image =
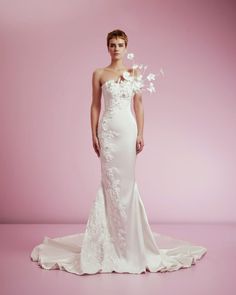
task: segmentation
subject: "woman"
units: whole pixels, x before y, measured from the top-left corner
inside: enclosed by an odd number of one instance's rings
[[[159,234],[151,231],[135,177],[135,165],[137,154],[141,152],[144,146],[143,134],[144,118],[141,89],[133,82],[141,74],[136,70],[127,68],[123,62],[123,58],[127,51],[128,38],[124,31],[116,30],[109,33],[107,37],[107,43],[108,51],[111,57],[111,63],[106,67],[95,70],[92,77],[93,95],[91,110],[91,123],[93,147],[101,163],[101,182],[87,222],[85,232],[53,239],[46,237],[42,243],[34,248],[31,254],[32,261],[37,261],[40,266],[47,269],[59,268],[66,271],[80,275],[84,274],[107,273],[111,272],[140,274],[147,271],[154,272],[161,272],[172,271],[191,266],[208,251],[205,247],[193,245],[187,241],[183,241]],[[102,94],[104,98],[104,113],[100,116]],[[134,112],[134,116],[132,110],[132,104]]]
[[[91,107],[91,123],[92,131],[93,145],[94,149],[99,158],[100,155],[99,148],[99,141],[97,135],[97,128],[101,106],[102,85],[111,80],[117,80],[117,78],[122,79],[122,72],[128,71],[132,76],[134,73],[134,69],[128,69],[123,63],[123,58],[127,52],[127,47],[128,39],[125,33],[119,30],[114,31],[107,35],[107,43],[108,51],[111,57],[111,61],[110,65],[104,68],[95,70],[93,74],[92,85],[93,83],[93,99]],[[143,135],[144,113],[143,115],[142,97],[136,93],[134,97],[134,107],[137,123],[138,130],[137,139],[137,153],[141,152],[144,145]],[[135,73],[137,76],[137,70],[135,70]]]

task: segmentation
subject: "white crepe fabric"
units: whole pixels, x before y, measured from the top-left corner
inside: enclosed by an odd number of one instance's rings
[[[151,230],[135,177],[137,126],[136,120],[131,107],[132,98],[136,92],[128,80],[120,80],[109,79],[101,86],[104,99],[104,111],[98,125],[98,135],[100,146],[101,181],[90,211],[85,231],[81,233],[53,238],[45,236],[42,243],[34,247],[31,253],[31,259],[44,269],[60,269],[77,275],[115,272],[120,273],[129,273],[138,274],[148,272],[164,272],[177,270],[190,267],[208,251],[205,247],[158,233]]]

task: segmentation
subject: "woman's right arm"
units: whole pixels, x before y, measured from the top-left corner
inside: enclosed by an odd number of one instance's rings
[[[101,107],[101,93],[100,78],[101,70],[98,69],[93,72],[92,79],[92,101],[90,111],[91,126],[92,136],[93,147],[98,157],[100,156],[100,147],[97,130],[98,132],[98,125]]]

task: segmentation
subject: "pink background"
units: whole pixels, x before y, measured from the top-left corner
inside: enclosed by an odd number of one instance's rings
[[[0,3],[1,80],[0,121],[1,156],[0,169],[0,222],[5,223],[73,223],[86,221],[100,181],[100,163],[92,147],[90,124],[91,76],[94,69],[108,65],[110,61],[106,46],[106,33],[118,28],[124,30],[129,37],[128,49],[135,54],[135,62],[146,64],[151,72],[157,73],[161,66],[165,72],[165,78],[159,82],[156,95],[143,95],[145,118],[144,135],[145,147],[137,159],[136,173],[139,188],[150,222],[235,222],[236,165],[235,161],[236,139],[236,104],[235,77],[236,73],[235,1],[191,1],[187,0],[179,1],[84,1],[53,0],[29,1],[5,1]]]

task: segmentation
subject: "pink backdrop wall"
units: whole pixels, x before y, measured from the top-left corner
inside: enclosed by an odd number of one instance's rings
[[[74,1],[62,0],[28,1],[4,1],[0,3],[1,80],[0,123],[1,150],[0,159],[0,221],[4,223],[58,223],[86,222],[93,201],[100,181],[100,163],[92,147],[89,112],[91,101],[91,76],[94,69],[108,65],[110,61],[106,46],[106,34],[116,28],[124,30],[129,36],[128,51],[134,53],[137,62],[147,64],[150,70],[155,73],[162,67],[167,75],[158,86],[158,92],[153,96],[143,96],[145,115],[144,137],[145,145],[143,152],[138,155],[136,173],[140,191],[150,222],[235,222],[236,189],[235,185],[236,115],[235,76],[236,72],[235,11],[234,1],[191,1],[187,0],[173,1],[107,1]]]

